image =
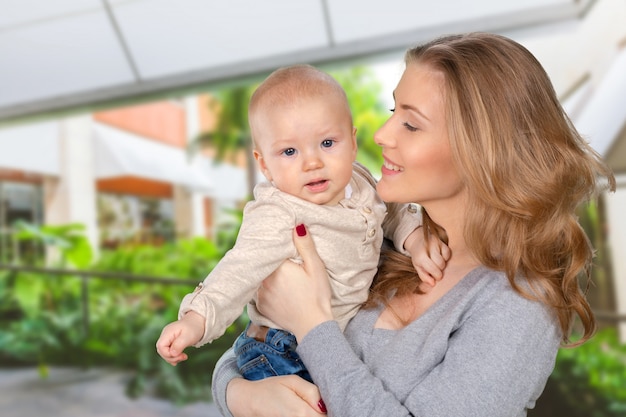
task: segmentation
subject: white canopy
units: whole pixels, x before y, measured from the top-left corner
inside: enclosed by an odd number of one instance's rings
[[[94,131],[95,174],[98,179],[111,178],[125,176],[133,176],[173,183],[185,186],[197,191],[209,192],[213,187],[213,182],[199,157],[195,157],[192,162],[188,156],[185,150],[164,144],[121,130],[102,124],[95,123]]]
[[[424,39],[444,33],[477,30],[506,32],[579,17],[593,0],[530,0],[512,2],[499,0],[452,0],[430,1],[402,0],[238,0],[228,1],[184,0],[4,0],[0,12],[0,121],[67,109],[91,110],[96,107],[118,104],[123,100],[162,97],[175,91],[194,90],[201,86],[264,74],[277,66],[298,62],[320,64],[373,56],[405,48]]]
[[[574,119],[575,124],[580,133],[591,140],[591,144],[601,155],[605,157],[621,131],[625,127],[626,115],[626,48],[623,48],[598,86],[583,108],[579,116]]]
[[[0,129],[0,168],[20,170],[28,172],[46,175],[59,175],[60,169],[58,131],[58,122],[41,122]]]
[[[125,176],[133,176],[166,182],[184,186],[207,194],[214,190],[214,179],[216,174],[222,178],[230,177],[236,179],[242,176],[241,172],[230,172],[227,167],[212,167],[208,160],[198,155],[191,160],[183,149],[163,144],[102,124],[94,123],[93,130],[95,170],[96,179],[101,179]],[[58,121],[35,123],[0,129],[0,168],[13,169],[33,173],[52,176],[60,175],[60,154],[59,128]],[[230,193],[242,194],[237,190],[230,190]]]

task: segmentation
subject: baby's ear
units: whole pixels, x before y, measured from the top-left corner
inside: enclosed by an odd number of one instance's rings
[[[352,159],[356,160],[356,156],[358,151],[357,136],[357,128],[355,127],[353,127],[352,135],[353,149],[354,158]]]
[[[253,155],[259,166],[259,168],[263,174],[269,182],[272,182],[272,177],[270,172],[267,168],[267,166],[262,155],[258,150],[254,149],[253,151]]]

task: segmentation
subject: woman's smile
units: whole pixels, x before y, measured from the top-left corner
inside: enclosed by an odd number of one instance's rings
[[[404,171],[403,167],[397,165],[389,160],[385,157],[384,156],[384,160],[383,165],[381,170],[383,175],[392,175],[396,173]]]

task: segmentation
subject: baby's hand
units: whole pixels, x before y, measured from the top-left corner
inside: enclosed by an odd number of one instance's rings
[[[205,319],[200,314],[190,311],[183,316],[180,320],[173,322],[165,326],[156,344],[158,354],[167,362],[174,366],[180,362],[185,360],[189,357],[183,352],[185,348],[195,344],[201,339],[204,333],[204,325]]]
[[[417,228],[409,235],[405,241],[404,246],[411,256],[413,265],[418,273],[421,280],[428,285],[432,286],[443,277],[443,271],[451,255],[449,247],[436,236],[430,236],[427,246],[425,243],[422,228]]]

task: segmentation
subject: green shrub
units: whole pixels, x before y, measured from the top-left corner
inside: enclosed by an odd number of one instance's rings
[[[44,377],[50,365],[90,367],[95,366],[110,366],[132,371],[133,376],[126,390],[132,396],[152,393],[181,403],[199,399],[209,400],[211,374],[216,361],[244,328],[246,321],[245,314],[230,327],[223,337],[200,349],[189,348],[189,360],[173,368],[156,354],[155,344],[162,329],[167,323],[176,320],[179,305],[184,295],[192,291],[195,286],[188,280],[201,281],[224,254],[224,250],[206,239],[188,239],[159,247],[145,246],[128,247],[103,252],[97,262],[86,270],[182,279],[180,284],[150,283],[95,277],[87,280],[73,275],[48,275],[0,270],[0,366],[37,365]],[[86,305],[81,302],[85,294],[88,301]]]
[[[626,345],[620,344],[615,328],[605,328],[597,333],[592,339],[579,347],[568,349],[560,349],[554,371],[548,381],[544,393],[538,402],[536,409],[529,416],[537,417],[544,416],[591,417],[621,417],[626,415]]]

